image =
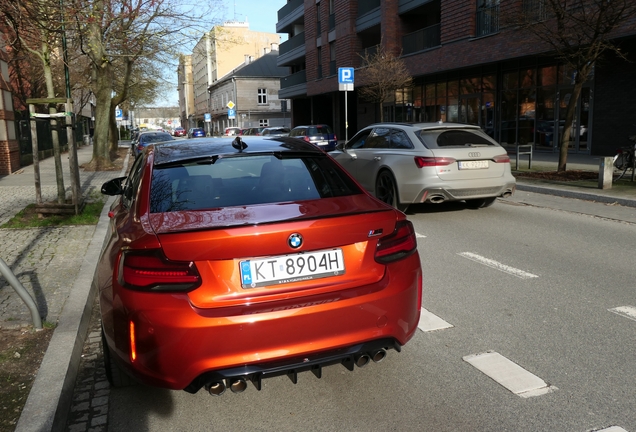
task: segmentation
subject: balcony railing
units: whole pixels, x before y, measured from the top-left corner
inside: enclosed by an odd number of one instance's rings
[[[402,40],[403,54],[409,54],[439,46],[441,44],[440,39],[440,24],[437,24],[421,29],[403,36]]]
[[[287,4],[280,9],[278,11],[278,21],[280,21],[285,17],[295,10],[297,7],[301,6],[304,2],[304,0],[290,0]]]
[[[359,1],[358,3],[358,7],[357,16],[359,17],[381,6],[381,1],[379,0],[365,0],[363,1]]]
[[[280,89],[291,87],[297,85],[306,83],[306,70],[302,70],[291,75],[284,77],[280,79]]]
[[[490,34],[499,32],[499,4],[497,4],[492,6],[479,8],[477,12],[476,19],[476,37],[484,36]]]
[[[305,44],[305,33],[301,32],[284,42],[280,44],[279,49],[279,55],[282,55],[293,50],[294,49]]]

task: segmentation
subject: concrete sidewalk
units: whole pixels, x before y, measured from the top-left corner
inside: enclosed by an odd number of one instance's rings
[[[41,432],[64,429],[69,409],[83,345],[87,337],[89,319],[95,296],[95,289],[92,285],[95,268],[108,228],[107,212],[113,197],[106,203],[97,227],[71,227],[15,230],[11,229],[0,229],[1,256],[36,300],[44,319],[57,325],[28,399],[15,431],[36,431]],[[518,189],[559,196],[619,204],[636,207],[636,187],[604,190],[591,187],[518,179]],[[29,166],[9,176],[0,177],[0,223],[4,223],[28,204],[35,202],[33,167]],[[0,328],[10,326],[27,326],[31,323],[29,311],[11,288],[0,278]],[[104,182],[112,178],[124,175],[128,162],[127,158],[122,172],[80,172],[84,196],[96,193]],[[42,193],[45,200],[51,200],[57,197],[53,157],[41,162]],[[598,171],[601,157],[578,155],[570,155],[567,168]],[[537,153],[533,159],[533,169],[556,170],[558,155],[554,153]],[[79,165],[84,164],[92,159],[92,146],[83,146],[78,151]],[[520,168],[527,167],[527,157],[520,160]],[[64,153],[65,172],[68,172],[68,155]],[[121,142],[119,146],[128,147],[129,142]],[[70,179],[65,179],[65,186],[70,187]]]

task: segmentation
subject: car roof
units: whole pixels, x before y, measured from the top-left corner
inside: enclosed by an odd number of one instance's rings
[[[160,165],[203,158],[233,155],[240,153],[249,154],[270,154],[279,153],[296,154],[300,153],[311,156],[326,156],[322,150],[312,144],[293,138],[283,137],[274,139],[257,136],[247,136],[240,138],[204,138],[197,141],[196,145],[191,145],[179,140],[159,145],[155,147],[154,165]],[[240,151],[231,144],[238,142],[247,144],[246,148]]]
[[[377,123],[369,125],[364,129],[371,127],[380,127],[403,126],[414,127],[412,128],[427,130],[452,129],[468,129],[481,130],[480,126],[467,124],[455,123],[431,122],[410,123],[406,122],[385,122],[383,123]]]

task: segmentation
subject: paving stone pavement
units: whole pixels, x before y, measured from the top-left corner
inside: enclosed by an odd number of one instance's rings
[[[95,298],[89,328],[89,334],[84,346],[72,398],[72,404],[68,415],[66,432],[106,432],[108,428],[108,413],[110,389],[105,373],[101,343],[101,322],[98,302]]]
[[[55,324],[70,293],[71,286],[77,275],[84,255],[95,231],[95,226],[66,226],[57,227],[18,229],[0,229],[0,256],[25,288],[35,300],[43,320]],[[35,191],[34,168],[31,164],[10,175],[0,177],[0,224],[5,223],[29,204],[36,203]],[[26,327],[32,324],[32,318],[27,307],[4,277],[0,277],[0,328]],[[80,182],[83,196],[89,199],[96,196],[104,182],[119,175],[119,172],[111,171],[90,172],[80,169]],[[41,193],[44,202],[55,200],[57,196],[54,161],[52,157],[40,162]],[[89,162],[92,157],[92,146],[83,146],[78,149],[78,161],[80,165]],[[61,156],[65,177],[64,182],[68,196],[70,196],[70,171],[68,167],[68,152]]]

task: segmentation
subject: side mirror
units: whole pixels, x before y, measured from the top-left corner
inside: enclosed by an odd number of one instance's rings
[[[346,144],[343,140],[343,142],[338,142],[336,146],[336,149],[343,152],[346,152],[345,145]]]
[[[128,177],[120,177],[111,180],[103,184],[101,188],[101,193],[105,195],[114,196],[123,194],[123,190],[122,183]]]

